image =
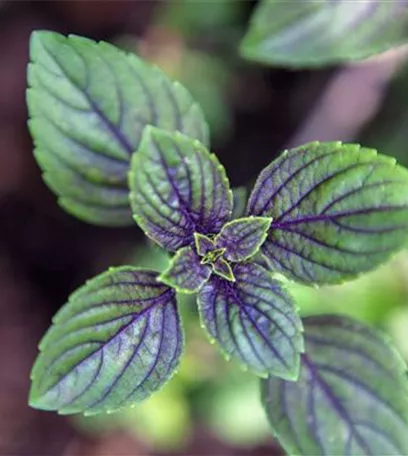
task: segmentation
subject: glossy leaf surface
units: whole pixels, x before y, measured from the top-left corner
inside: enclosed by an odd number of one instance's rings
[[[183,335],[176,306],[175,293],[172,289],[156,282],[156,273],[125,267],[110,270],[92,279],[72,294],[69,301],[54,317],[53,324],[40,343],[40,352],[32,371],[32,382],[30,394],[30,406],[46,410],[57,410],[62,414],[82,412],[89,414],[112,411],[134,404],[146,398],[163,386],[177,368],[183,345]]]
[[[241,55],[249,59],[272,65],[294,67],[309,67],[327,65],[342,62],[360,60],[408,42],[408,6],[405,1],[393,0],[371,0],[367,1],[329,0],[320,1],[312,0],[288,0],[282,1],[262,0],[252,16],[249,29],[241,44]]]
[[[215,243],[217,247],[226,249],[224,256],[227,260],[234,262],[243,261],[256,254],[259,248],[265,240],[268,234],[268,230],[272,221],[270,217],[246,217],[231,221],[224,225],[220,233],[216,236]]]
[[[349,144],[314,142],[286,152],[261,172],[248,202],[248,214],[260,216],[269,216],[273,218],[268,237],[260,249],[269,260],[271,268],[304,283],[338,283],[375,268],[405,246],[408,236],[408,171],[395,163],[393,158],[377,155],[376,151]]]
[[[252,372],[261,376],[271,374],[290,379],[297,379],[299,364],[299,354],[303,349],[302,326],[301,321],[296,312],[295,305],[289,294],[282,288],[281,283],[273,279],[269,273],[260,266],[252,263],[239,263],[233,266],[233,273],[237,282],[229,282],[213,275],[198,293],[198,304],[201,319],[211,338],[215,341],[226,356],[235,358],[239,363]]]
[[[132,153],[138,150],[143,130],[146,125],[155,125],[170,131],[180,131],[208,145],[208,130],[200,108],[181,85],[168,79],[162,72],[142,61],[137,56],[125,53],[111,45],[76,36],[67,37],[51,32],[41,31],[32,33],[30,48],[27,100],[30,117],[30,128],[35,144],[35,156],[44,173],[44,179],[50,188],[58,195],[60,204],[70,213],[88,222],[100,225],[132,225],[132,216],[128,198],[127,174]]]
[[[171,259],[169,267],[159,276],[159,281],[160,281],[174,288],[178,291],[188,293],[193,293],[199,290],[204,283],[208,280],[211,274],[211,266],[206,264],[201,264],[201,259],[191,247],[184,247],[177,251],[174,257]]]
[[[298,382],[288,382],[272,377],[262,381],[262,401],[273,431],[289,455],[307,455],[397,455],[408,454],[408,385],[406,366],[396,351],[383,336],[365,325],[347,317],[329,316],[308,317],[304,320],[306,353],[302,355],[300,376]]]
[[[178,133],[174,134],[152,127],[146,127],[138,153],[133,156],[129,178],[131,193],[130,198],[135,220],[148,236],[164,248],[174,251],[184,246],[194,243],[194,233],[217,233],[230,216],[232,211],[232,194],[225,171],[215,156],[209,153],[202,144]]]

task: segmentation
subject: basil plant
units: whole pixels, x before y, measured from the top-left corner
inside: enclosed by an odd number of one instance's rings
[[[104,42],[43,31],[33,33],[31,40],[27,98],[35,155],[46,182],[66,211],[89,223],[108,226],[138,225],[149,239],[172,254],[169,267],[162,272],[127,266],[112,268],[83,284],[61,307],[39,346],[40,352],[31,373],[30,406],[63,414],[113,412],[139,403],[158,391],[176,373],[184,347],[183,329],[175,292],[195,294],[202,327],[227,360],[232,359],[261,381],[261,400],[275,435],[289,454],[408,454],[408,385],[405,364],[386,336],[349,317],[324,315],[302,318],[286,286],[289,280],[312,286],[343,283],[377,267],[406,245],[408,234],[408,171],[390,158],[356,144],[314,142],[286,151],[259,173],[242,214],[234,212],[234,194],[223,166],[209,150],[209,131],[201,109],[184,87],[165,76],[160,70]]]

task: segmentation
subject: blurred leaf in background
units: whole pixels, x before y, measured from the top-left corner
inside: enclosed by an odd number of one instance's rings
[[[366,125],[360,134],[358,140],[368,146],[378,149],[381,153],[395,157],[403,165],[408,165],[408,151],[407,146],[408,134],[408,48],[406,46],[400,50],[403,64],[391,82],[389,87],[385,88],[387,93],[380,109],[372,122]]]
[[[93,435],[120,429],[125,430],[130,434],[145,442],[148,446],[157,450],[165,450],[169,451],[181,448],[188,443],[188,438],[190,434],[192,425],[192,419],[187,398],[183,392],[184,386],[181,382],[170,382],[170,383],[160,392],[149,400],[135,407],[110,415],[98,415],[90,417],[85,417],[81,415],[72,418],[74,424],[87,434]]]
[[[408,339],[407,335],[408,321],[408,309],[407,300],[405,300],[405,306],[396,308],[391,310],[385,324],[386,329],[389,334],[391,334],[403,358],[408,361]]]
[[[222,379],[214,385],[214,391],[209,395],[207,404],[206,417],[210,428],[214,432],[223,440],[237,446],[244,447],[248,447],[253,446],[260,442],[265,441],[270,437],[270,431],[266,417],[263,411],[259,406],[259,379],[244,373],[236,369],[230,369]]]
[[[208,3],[201,0],[180,0],[163,2],[158,12],[156,21],[158,25],[170,28],[178,31],[184,38],[193,43],[198,41],[223,42],[227,42],[234,47],[239,31],[237,28],[238,24],[242,22],[245,7],[242,3],[235,0],[219,0],[211,2],[211,8]]]
[[[396,309],[407,307],[408,300],[407,271],[408,254],[404,252],[395,257],[391,262],[368,274],[363,275],[359,278],[341,285],[312,288],[293,283],[288,284],[289,289],[299,306],[302,316],[324,313],[341,313],[378,326],[384,327],[388,319]]]
[[[166,1],[159,4],[152,22],[145,35],[140,40],[132,36],[123,36],[116,39],[116,44],[132,52],[136,52],[143,58],[159,66],[167,75],[183,84],[201,106],[209,124],[212,137],[221,142],[226,140],[232,131],[232,117],[230,95],[231,87],[234,83],[234,75],[239,60],[235,46],[242,27],[242,18],[246,3],[232,0],[218,0],[211,3],[211,8],[207,2],[193,0]]]
[[[262,0],[258,4],[251,19],[249,28],[241,44],[241,56],[265,64],[287,67],[312,67],[330,65],[338,63],[361,60],[402,44],[407,40],[408,11],[404,3],[397,0],[389,0],[385,2],[381,0],[361,1],[352,2],[345,0],[330,2],[310,0],[288,0],[284,1]]]

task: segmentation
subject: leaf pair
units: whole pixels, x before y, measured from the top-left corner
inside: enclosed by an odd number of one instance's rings
[[[40,354],[32,370],[31,379],[30,404],[37,408],[68,413],[82,412],[89,414],[114,411],[141,401],[163,386],[177,368],[182,352],[184,339],[174,292],[170,287],[157,283],[157,273],[130,267],[114,268],[96,277],[72,294],[68,302],[53,319],[53,324],[40,343]],[[217,341],[226,355],[235,357],[254,372],[264,375],[271,370],[287,379],[298,373],[299,349],[302,345],[301,324],[294,310],[294,303],[262,267],[251,263],[237,265],[234,270],[238,283],[231,285],[211,279],[201,290],[198,300],[201,319],[211,337]]]

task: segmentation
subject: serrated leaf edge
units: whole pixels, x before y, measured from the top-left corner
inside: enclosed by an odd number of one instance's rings
[[[170,132],[152,125],[147,125],[143,131],[143,132],[138,151],[134,152],[131,157],[128,173],[128,186],[130,190],[129,197],[130,202],[136,193],[132,189],[132,182],[135,176],[133,169],[143,165],[143,154],[140,150],[144,142],[148,141],[149,138],[154,136],[154,132],[158,132],[189,140],[196,146],[200,147],[200,152],[206,155],[213,162],[220,173],[221,181],[225,186],[227,190],[228,199],[231,209],[229,215],[231,218],[233,203],[233,193],[230,187],[230,183],[224,166],[220,163],[217,156],[209,151],[205,145],[198,140],[185,135],[178,131]],[[142,227],[143,223],[138,215],[134,214],[132,209],[132,215],[133,219],[146,236],[161,247],[168,250],[165,246],[160,245],[152,236],[149,232],[145,231]]]
[[[301,344],[293,374],[284,377],[272,375],[267,371],[254,371],[247,365],[243,363],[236,357],[231,357],[210,333],[206,325],[205,325],[198,295],[196,296],[196,302],[199,315],[200,325],[211,345],[216,346],[218,351],[227,362],[232,362],[240,368],[243,372],[247,373],[247,372],[262,379],[266,379],[270,377],[274,377],[289,381],[295,382],[299,379],[301,364],[301,356],[305,351],[305,338],[301,337]],[[287,289],[286,283],[274,278],[269,270],[263,268],[273,279],[279,282],[283,289],[289,293]],[[296,332],[296,335],[304,335],[304,330],[303,319],[300,318],[301,325]],[[294,309],[298,315],[299,313],[299,309],[294,299],[292,298],[295,305]]]
[[[160,283],[162,283],[172,288],[177,292],[185,294],[193,294],[197,293],[208,280],[204,281],[200,286],[194,289],[188,289],[184,288],[172,283],[167,277],[168,272],[172,269],[175,259],[179,257],[184,253],[185,249],[191,249],[191,247],[187,246],[178,250],[175,255],[171,258],[170,263],[166,268],[156,279]]]
[[[112,266],[105,271],[87,280],[69,295],[66,305],[70,303],[74,297],[77,290],[91,283],[96,279],[100,280],[101,276],[108,276],[119,271],[140,271],[158,274],[158,272],[152,269],[124,265],[116,267]],[[155,394],[164,388],[173,377],[178,373],[178,369],[180,365],[181,359],[185,350],[185,336],[182,319],[180,312],[177,312],[180,325],[180,348],[181,354],[174,369],[169,374],[167,379],[149,396],[143,402],[148,400]],[[123,410],[127,408],[133,408],[142,402],[137,401],[135,402],[126,404],[115,409],[106,409],[94,412],[84,411],[75,412],[75,414],[79,414],[85,416],[93,416],[104,413],[109,414],[115,413]],[[30,384],[28,402],[31,408],[38,409],[31,398],[32,387]],[[64,412],[60,410],[52,410],[58,414],[64,416],[68,414],[72,414],[72,412]],[[35,362],[30,370],[30,381],[34,381],[36,377],[32,375]],[[38,353],[36,358],[44,351],[40,348],[41,340],[37,345]],[[51,320],[52,324],[50,327],[54,324],[59,325],[54,320],[57,316],[59,312],[57,312]],[[177,297],[175,294],[174,298],[177,304]]]

